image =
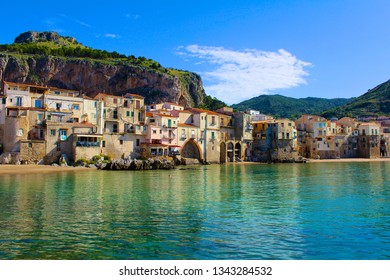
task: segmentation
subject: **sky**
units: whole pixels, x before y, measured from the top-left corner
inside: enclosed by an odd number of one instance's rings
[[[259,0],[155,1],[69,1],[23,1],[2,3],[0,44],[9,44],[21,33],[27,31],[55,31],[64,36],[72,36],[85,45],[94,48],[129,55],[142,56],[158,61],[162,66],[191,71],[201,75],[206,93],[231,105],[264,94],[278,94],[298,98],[308,97],[345,98],[360,96],[370,89],[390,79],[390,0]]]

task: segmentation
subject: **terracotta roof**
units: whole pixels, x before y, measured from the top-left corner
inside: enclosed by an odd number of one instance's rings
[[[184,106],[181,105],[176,103],[170,102],[164,102],[164,103],[172,105],[184,107]]]
[[[19,86],[26,86],[38,88],[45,89],[55,89],[63,91],[74,91],[79,92],[78,90],[70,89],[63,89],[54,87],[44,86],[37,85],[31,84],[20,83],[10,82],[4,81],[4,84]]]
[[[98,93],[92,98],[96,99],[102,97],[102,98],[107,97],[115,97],[120,98],[120,96],[113,95],[113,94],[102,93]]]
[[[367,123],[361,123],[358,125],[363,126],[381,126],[378,124],[373,122],[369,122]]]
[[[169,113],[172,111],[161,109],[157,110],[152,111],[154,112],[169,112]]]
[[[144,97],[140,95],[136,94],[128,93],[123,96],[125,97],[131,97],[140,99],[144,99]]]
[[[89,96],[85,96],[87,95],[83,96],[84,99],[93,100],[94,100],[96,99]]]
[[[218,113],[213,111],[207,110],[196,108],[192,108],[190,109],[189,110],[189,111],[197,113],[206,113],[212,115],[221,115]]]
[[[178,126],[187,127],[197,127],[197,126],[189,124],[181,123],[179,123]]]

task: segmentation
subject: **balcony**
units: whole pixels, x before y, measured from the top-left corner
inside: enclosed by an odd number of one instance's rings
[[[81,141],[77,141],[76,144],[77,147],[100,147],[100,142],[95,142]]]

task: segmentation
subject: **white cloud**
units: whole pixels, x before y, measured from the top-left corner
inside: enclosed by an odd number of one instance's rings
[[[282,49],[275,52],[269,52],[253,49],[246,49],[242,51],[229,50],[222,47],[216,47],[193,45],[185,47],[178,47],[177,54],[183,56],[196,58],[202,63],[208,63],[216,66],[213,70],[202,73],[205,80],[205,87],[206,93],[230,104],[235,103],[263,94],[270,93],[272,90],[292,88],[302,84],[306,84],[305,76],[309,75],[304,68],[312,65],[298,59],[290,53]]]
[[[136,14],[126,14],[125,17],[131,19],[136,20],[140,18],[140,15]]]
[[[116,34],[106,33],[108,34],[104,34],[104,37],[116,39],[120,38],[121,37],[117,34]]]
[[[89,28],[93,27],[91,25],[77,19],[74,19],[74,23],[75,21],[76,23],[88,28]]]

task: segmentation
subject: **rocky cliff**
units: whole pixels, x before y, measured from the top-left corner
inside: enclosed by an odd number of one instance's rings
[[[146,103],[153,103],[163,101],[177,102],[188,107],[201,106],[206,95],[203,88],[200,76],[190,72],[163,68],[156,62],[151,66],[132,63],[125,59],[97,59],[89,57],[75,57],[74,52],[67,56],[51,55],[58,52],[58,46],[63,42],[68,43],[65,52],[69,49],[69,45],[75,44],[74,50],[82,50],[74,38],[60,36],[54,32],[26,32],[17,37],[14,44],[8,45],[1,45],[0,52],[0,77],[5,81],[43,85],[55,87],[79,90],[91,97],[100,92],[116,94],[120,95],[129,92],[144,95]],[[91,49],[83,46],[82,48]]]

